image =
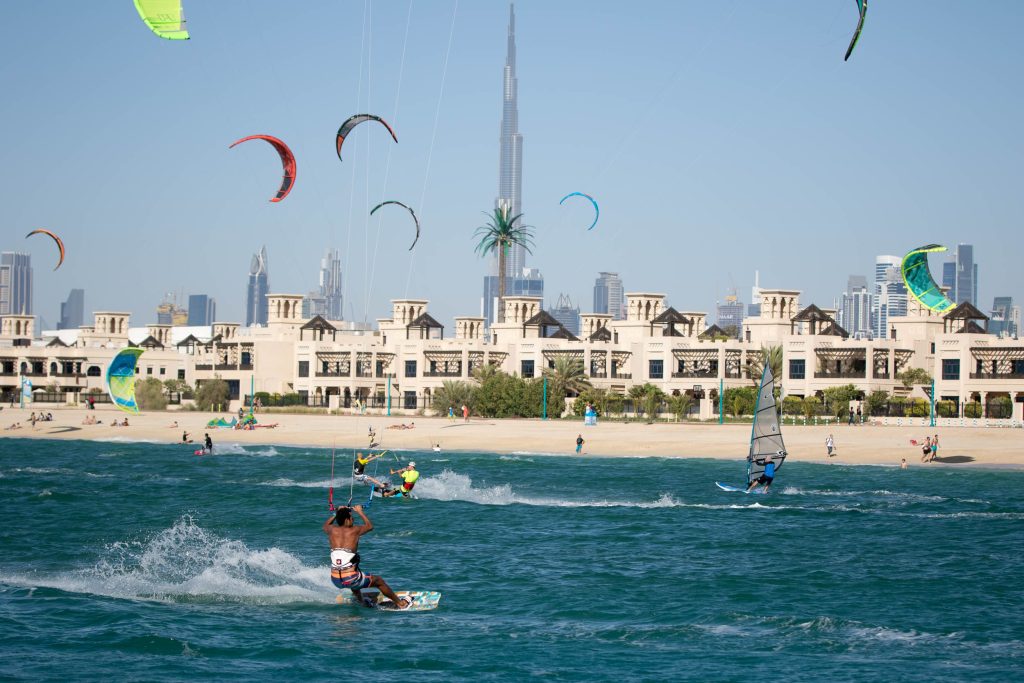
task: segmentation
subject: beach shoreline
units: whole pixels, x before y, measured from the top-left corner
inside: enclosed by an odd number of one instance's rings
[[[596,426],[584,426],[581,418],[556,420],[471,418],[468,422],[442,417],[257,413],[260,425],[277,423],[278,427],[243,430],[206,427],[207,422],[225,414],[187,411],[161,411],[132,415],[105,407],[90,411],[82,408],[36,406],[22,409],[5,407],[0,414],[0,438],[80,439],[102,441],[117,440],[179,444],[185,430],[199,449],[207,431],[216,445],[313,447],[367,450],[369,428],[375,429],[380,449],[425,451],[439,443],[442,450],[542,455],[743,459],[747,455],[750,433],[749,424],[612,422],[600,420]],[[790,461],[857,465],[898,465],[905,458],[909,467],[988,467],[1024,469],[1024,449],[1019,447],[1024,430],[1006,428],[849,425],[782,426]],[[921,463],[921,448],[910,443],[938,433],[941,445],[936,461]],[[53,412],[53,422],[38,422],[33,430],[28,420],[32,412]],[[827,457],[824,442],[831,433],[837,449],[834,457]],[[583,455],[574,455],[577,434],[584,436]],[[129,427],[112,427],[110,422],[128,417]],[[104,424],[82,425],[88,415]],[[6,429],[18,421],[22,429]],[[412,429],[395,428],[402,425],[415,425]]]

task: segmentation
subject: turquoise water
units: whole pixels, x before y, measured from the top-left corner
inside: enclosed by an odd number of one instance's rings
[[[649,458],[583,459],[525,454],[413,453],[421,473],[417,501],[375,500],[368,511],[377,528],[362,541],[363,570],[382,574],[395,588],[443,590],[442,606],[434,612],[394,613],[334,605],[323,532],[331,454],[311,448],[233,446],[212,457],[194,457],[191,447],[143,443],[1,440],[0,447],[0,678],[82,680],[287,679],[447,680],[938,681],[1006,681],[1024,676],[1024,472],[944,467],[887,468],[789,463],[767,497],[720,492],[713,481],[741,481],[743,462]],[[348,500],[349,478],[339,476],[334,498]],[[347,471],[349,454],[338,453],[338,471]]]

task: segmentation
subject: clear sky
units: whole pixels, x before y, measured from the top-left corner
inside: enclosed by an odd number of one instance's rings
[[[302,293],[315,288],[319,259],[329,245],[342,249],[347,317],[388,318],[390,298],[423,297],[450,334],[455,315],[479,315],[482,280],[490,262],[475,255],[472,235],[497,195],[498,140],[508,3],[488,0],[346,1],[184,0],[192,41],[166,42],[148,31],[129,2],[5,2],[5,39],[0,45],[0,117],[5,135],[0,176],[0,250],[29,250],[35,271],[35,311],[54,326],[70,288],[86,289],[86,309],[131,310],[133,326],[151,323],[164,292],[215,296],[219,320],[244,322],[245,289],[250,255],[267,244],[272,292]],[[1022,87],[1024,3],[1013,1],[871,0],[863,35],[849,63],[842,59],[857,20],[854,0],[691,1],[522,0],[516,3],[520,120],[524,143],[523,213],[536,230],[536,250],[527,263],[544,272],[548,306],[564,291],[589,312],[597,271],[618,271],[628,291],[665,292],[676,309],[709,311],[735,285],[747,303],[755,269],[763,286],[801,289],[801,303],[830,306],[852,273],[871,276],[875,254],[899,254],[925,243],[974,243],[983,311],[997,294],[1022,298]],[[299,161],[296,186],[285,202],[269,203],[280,182],[280,163],[272,148],[255,141],[228,151],[232,141],[256,132],[274,135],[289,143]],[[339,163],[332,140],[345,117],[364,111],[385,116],[398,133],[396,146],[379,126],[365,124],[351,136]],[[367,213],[381,199],[404,200],[420,214],[424,235],[411,253],[412,229],[402,211]],[[56,255],[44,238],[22,238],[37,226],[61,233],[69,253],[62,269],[50,271]],[[558,199],[573,190],[591,193],[601,204],[601,221],[590,233],[587,204],[559,206]]]

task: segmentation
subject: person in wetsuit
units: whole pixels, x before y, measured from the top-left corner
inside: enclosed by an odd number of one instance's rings
[[[340,507],[333,516],[323,523],[323,531],[328,535],[331,551],[331,580],[338,589],[350,589],[360,604],[365,604],[360,591],[372,587],[377,589],[399,609],[406,609],[409,605],[409,601],[398,597],[381,576],[364,574],[359,568],[360,557],[357,551],[361,536],[373,530],[373,524],[364,512],[360,504],[351,508]],[[352,511],[358,514],[363,523],[356,527],[352,518]]]
[[[361,453],[357,453],[353,465],[353,475],[358,478],[365,476],[365,466],[374,460],[383,456],[387,451],[377,454],[370,454],[365,457]]]

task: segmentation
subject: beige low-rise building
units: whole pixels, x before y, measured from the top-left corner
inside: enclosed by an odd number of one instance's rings
[[[429,312],[429,300],[394,299],[390,318],[377,319],[376,330],[320,317],[302,318],[302,295],[282,293],[268,295],[268,325],[246,329],[235,323],[218,323],[198,329],[162,325],[131,329],[127,312],[94,312],[94,324],[75,331],[39,334],[33,316],[3,316],[0,327],[0,392],[16,394],[23,376],[70,404],[105,388],[105,368],[119,349],[132,345],[144,348],[137,371],[140,377],[185,379],[192,386],[218,377],[228,382],[235,409],[253,393],[294,394],[305,405],[335,409],[359,406],[400,414],[430,409],[433,395],[447,381],[471,381],[475,370],[488,363],[525,378],[538,377],[560,357],[578,358],[593,386],[624,394],[635,385],[652,383],[668,394],[692,395],[703,419],[713,417],[721,391],[751,385],[763,361],[763,347],[781,346],[783,355],[782,389],[785,396],[821,396],[828,387],[851,384],[866,394],[876,391],[926,397],[932,387],[905,388],[898,376],[905,368],[924,368],[934,379],[935,400],[952,402],[961,416],[967,403],[980,403],[984,414],[1004,417],[1009,402],[1012,421],[1024,422],[1024,341],[988,335],[979,323],[985,316],[966,303],[943,315],[912,305],[906,317],[891,317],[889,335],[883,339],[853,339],[835,322],[834,311],[800,304],[800,291],[763,289],[760,316],[745,318],[739,340],[706,323],[706,313],[672,309],[663,293],[627,292],[627,318],[617,321],[605,314],[581,314],[581,337],[575,337],[543,309],[540,297],[506,296],[503,321],[486,328],[483,317],[459,316],[449,333]]]

